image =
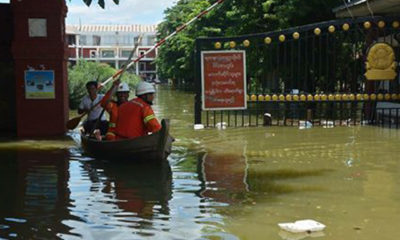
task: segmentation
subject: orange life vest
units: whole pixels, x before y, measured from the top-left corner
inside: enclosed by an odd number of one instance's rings
[[[107,103],[108,100],[111,96],[112,91],[110,91],[106,93],[106,95],[102,98],[101,102],[101,106],[109,113],[110,117],[109,122],[108,131],[105,136],[106,140],[115,140],[116,138],[115,129],[116,131],[116,125],[118,117],[118,106],[116,102],[114,101],[110,101]]]
[[[116,128],[116,133],[118,138],[133,138],[147,135],[149,132],[153,133],[159,131],[161,128],[161,126],[156,118],[152,109],[150,105],[140,98],[136,98],[119,106],[118,110],[118,114]]]

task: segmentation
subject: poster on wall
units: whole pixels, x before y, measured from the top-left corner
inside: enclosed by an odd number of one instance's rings
[[[202,95],[202,110],[233,110],[246,109],[247,107],[246,94],[246,70],[245,51],[201,51]]]
[[[25,99],[55,99],[54,74],[54,71],[50,70],[43,70],[39,71],[35,70],[25,71]]]

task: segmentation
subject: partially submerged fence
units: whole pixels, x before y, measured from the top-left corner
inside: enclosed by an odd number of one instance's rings
[[[324,22],[272,32],[233,37],[213,38],[202,38],[196,39],[196,70],[195,123],[202,123],[210,127],[222,124],[229,126],[256,126],[264,124],[279,125],[308,125],[307,121],[313,124],[330,125],[353,125],[369,123],[380,124],[388,119],[392,124],[399,121],[398,109],[400,105],[393,105],[390,114],[379,114],[379,110],[376,106],[378,102],[388,102],[397,103],[400,98],[399,69],[393,60],[393,55],[397,60],[400,55],[400,17],[364,17],[355,19],[343,19]],[[213,50],[245,50],[246,54],[247,104],[247,110],[234,110],[202,111],[201,75],[200,56],[202,51]],[[392,72],[397,76],[393,80],[377,81],[366,80],[365,71],[374,70]],[[375,43],[385,43],[385,48],[376,50],[371,57],[367,58],[368,49]],[[371,68],[371,61],[376,61],[376,66]],[[370,63],[366,69],[367,59]]]

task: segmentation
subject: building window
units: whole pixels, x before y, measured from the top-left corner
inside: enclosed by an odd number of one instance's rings
[[[121,50],[121,57],[126,58],[128,58],[132,50]]]
[[[115,55],[114,50],[102,50],[102,57],[106,58],[110,58],[115,57]]]
[[[100,46],[101,41],[101,37],[96,35],[94,35],[93,38],[93,45],[96,46]]]
[[[146,71],[146,63],[144,62],[140,62],[139,65],[139,70],[142,71]]]
[[[67,35],[67,39],[68,45],[75,45],[76,43],[76,39],[75,35]]]
[[[90,58],[97,58],[97,51],[95,50],[90,50]]]
[[[87,37],[85,35],[81,35],[80,38],[80,42],[79,40],[80,44],[81,45],[86,45],[87,43]]]

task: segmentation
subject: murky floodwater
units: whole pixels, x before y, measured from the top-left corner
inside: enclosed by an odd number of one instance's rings
[[[371,127],[348,127],[299,129],[290,127],[250,128],[193,130],[193,95],[164,89],[157,96],[155,108],[159,118],[166,117],[171,119],[171,132],[176,139],[169,161],[162,165],[117,163],[97,161],[83,155],[78,145],[72,140],[78,136],[72,132],[68,138],[36,141],[0,141],[0,237],[11,239],[145,239],[364,239],[398,239],[398,228],[400,220],[400,131]],[[322,233],[292,235],[280,230],[276,223],[296,221],[300,219],[314,219],[328,226]]]

